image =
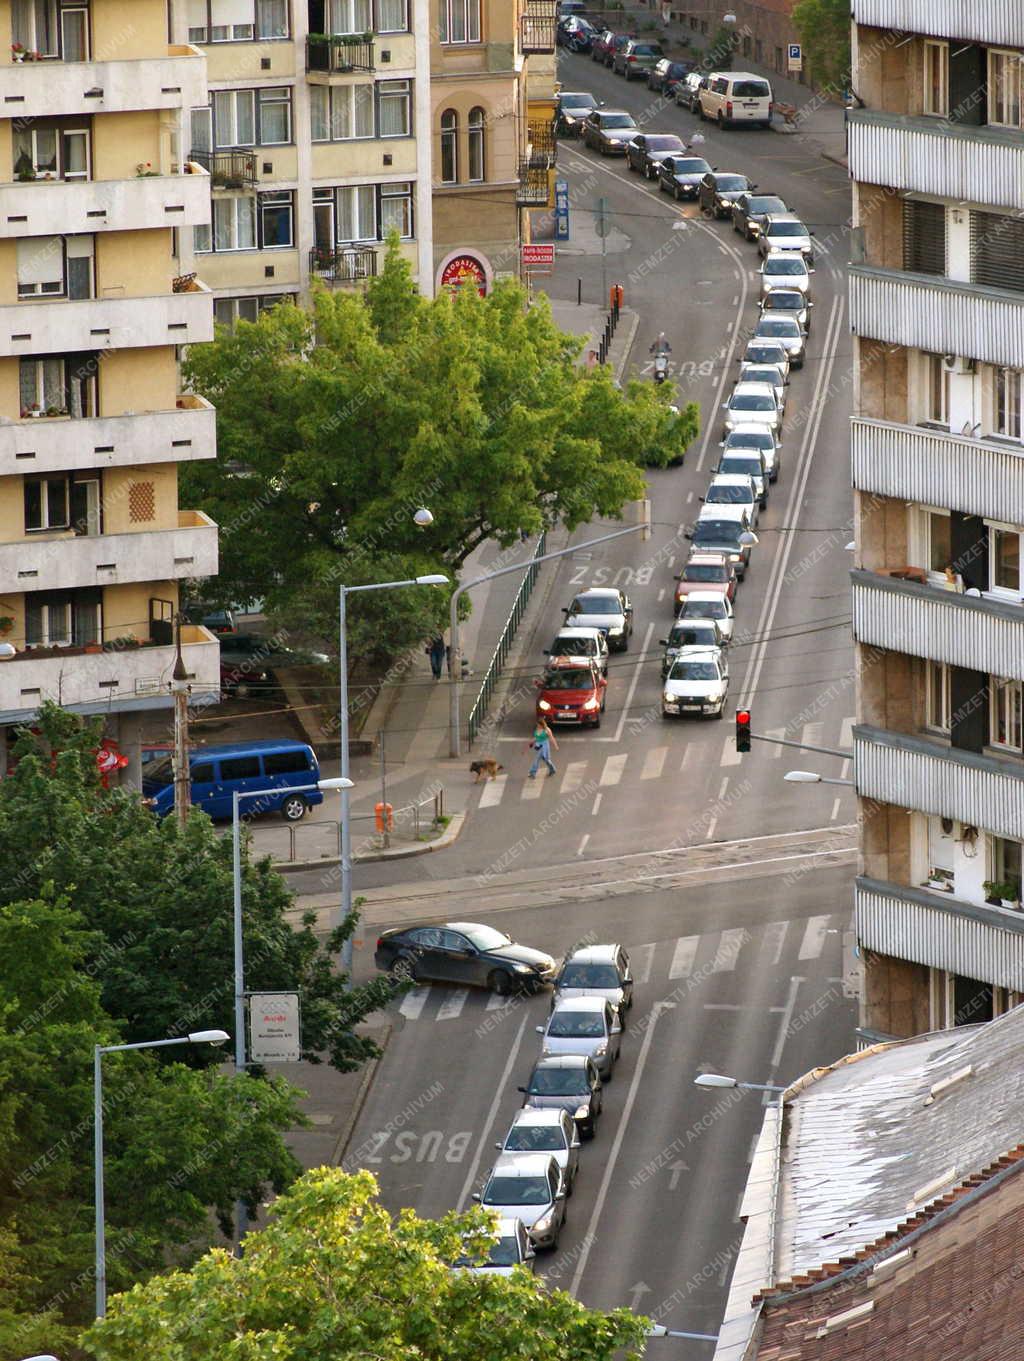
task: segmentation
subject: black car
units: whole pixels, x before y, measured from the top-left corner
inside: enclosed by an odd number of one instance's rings
[[[324,654],[293,649],[282,644],[278,637],[234,632],[221,635],[220,660],[220,685],[223,692],[243,697],[252,690],[276,688],[280,686],[279,672],[300,667],[326,665],[330,659]]]
[[[599,101],[589,92],[563,92],[558,95],[556,109],[556,131],[559,136],[580,138],[584,123],[590,112],[599,107]]]
[[[374,959],[378,969],[421,982],[436,981],[482,986],[502,995],[518,992],[534,992],[553,979],[557,970],[557,963],[550,955],[515,943],[503,933],[488,925],[461,922],[386,930],[377,940]]]
[[[760,233],[764,218],[770,213],[780,213],[789,211],[783,200],[776,196],[765,194],[743,194],[732,204],[732,221],[734,230],[742,234],[749,240],[755,240]]]
[[[713,169],[704,158],[678,155],[666,157],[659,166],[658,179],[660,191],[672,194],[676,200],[698,198],[702,178]]]
[[[663,57],[648,74],[648,89],[661,92],[670,97],[674,92],[675,87],[693,68],[693,63],[674,61]]]
[[[570,15],[559,20],[556,29],[556,44],[564,47],[573,52],[581,54],[590,52],[598,30],[587,20],[577,15]]]
[[[603,1102],[601,1078],[592,1059],[584,1055],[560,1054],[542,1058],[536,1063],[527,1084],[517,1089],[525,1095],[523,1107],[565,1109],[573,1118],[581,1139],[594,1138],[597,1119],[601,1112]]]
[[[694,113],[698,112],[700,91],[707,86],[709,76],[697,70],[692,70],[676,84],[674,96],[677,106],[685,108]]]
[[[756,186],[751,184],[746,176],[738,173],[713,171],[702,177],[698,196],[701,208],[704,213],[715,218],[726,218],[731,216],[732,203],[743,194],[751,192]]]
[[[661,162],[667,157],[685,151],[685,145],[681,138],[674,134],[658,134],[642,133],[633,138],[626,146],[626,155],[628,168],[639,172],[649,179],[656,178]]]
[[[625,155],[627,143],[637,134],[638,129],[631,113],[621,110],[594,109],[587,117],[583,126],[583,140],[585,145],[597,150],[601,155],[616,154]]]

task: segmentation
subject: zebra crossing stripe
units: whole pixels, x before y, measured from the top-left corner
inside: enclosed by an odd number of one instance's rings
[[[781,757],[783,748],[771,742],[771,744],[766,744],[768,759],[778,759]],[[785,727],[765,729],[765,736],[783,740],[786,736],[786,731]]]
[[[669,969],[669,980],[679,979],[691,975],[701,937],[696,935],[681,938],[677,941]]]
[[[500,774],[493,780],[487,780],[481,793],[478,808],[482,809],[495,806],[500,803],[504,793],[508,778],[507,774]]]
[[[723,752],[719,764],[724,767],[740,764],[742,757],[740,753],[735,750],[735,736],[731,736],[724,741]]]
[[[715,954],[712,971],[717,973],[734,971],[741,949],[747,938],[748,934],[744,928],[724,930],[721,935],[721,939]]]
[[[609,756],[604,764],[599,781],[600,786],[605,787],[616,785],[621,779],[628,757],[628,753],[619,755]]]
[[[469,990],[464,988],[450,991],[437,1012],[436,1020],[441,1021],[455,1018],[460,1014],[469,995]]]
[[[431,991],[430,986],[421,986],[410,991],[403,998],[399,1008],[400,1014],[411,1020],[417,1019],[422,1012],[427,999]]]
[[[828,914],[812,917],[808,920],[801,943],[798,956],[800,960],[814,959],[819,958],[823,951],[829,918]]]
[[[646,780],[659,778],[662,772],[668,752],[668,746],[652,748],[646,755],[640,778]]]
[[[560,796],[575,792],[583,782],[588,763],[587,761],[575,761],[567,764],[559,790]]]

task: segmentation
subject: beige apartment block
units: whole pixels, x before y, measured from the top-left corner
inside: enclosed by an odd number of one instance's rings
[[[189,158],[189,111],[207,100],[206,62],[199,48],[172,39],[166,0],[0,0],[0,644],[0,763],[13,726],[31,719],[44,699],[107,719],[107,733],[137,762],[141,713],[171,707],[169,683],[175,660],[172,624],[184,580],[217,574],[217,528],[203,513],[178,506],[178,464],[216,457],[215,413],[207,402],[181,389],[179,347],[213,338],[213,298],[192,257],[193,233],[209,229],[210,172]],[[181,651],[197,697],[219,689],[219,643],[204,628],[184,626]]]
[[[306,304],[313,286],[357,287],[378,272],[385,237],[395,227],[420,288],[429,293],[432,271],[429,152],[429,24],[427,0],[174,0],[173,38],[205,54],[207,88],[189,109],[186,138],[190,157],[209,171],[213,217],[195,230],[193,244],[203,279],[214,292],[216,320],[229,325],[286,299]]]
[[[854,250],[849,292],[856,370],[852,455],[857,528],[852,610],[860,673],[854,769],[862,816],[861,871],[856,888],[856,925],[864,971],[863,1026],[868,1035],[901,1035],[988,1020],[1024,998],[1024,703],[1024,157],[1024,8],[996,0],[853,0],[855,79],[863,106],[848,113],[849,162],[854,186]]]

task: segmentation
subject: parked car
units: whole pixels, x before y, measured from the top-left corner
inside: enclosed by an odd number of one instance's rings
[[[628,954],[622,946],[617,944],[595,944],[576,947],[567,954],[555,979],[552,997],[552,1006],[562,999],[586,995],[602,996],[615,1007],[621,1016],[633,1006],[633,983]]]
[[[670,193],[677,200],[698,198],[702,178],[713,169],[704,158],[682,155],[667,156],[660,164],[658,176],[660,191]]]
[[[677,106],[685,108],[694,113],[698,112],[700,91],[706,86],[708,78],[706,74],[697,70],[691,70],[676,86],[674,95]]]
[[[298,667],[327,665],[330,659],[326,654],[295,649],[283,646],[275,636],[269,636],[236,632],[222,635],[219,660],[221,690],[228,694],[243,697],[253,690],[280,687],[280,673]]]
[[[754,187],[745,175],[731,172],[713,171],[704,175],[701,181],[698,197],[701,209],[704,213],[717,219],[728,218],[731,214],[732,203],[741,195],[750,192]]]
[[[534,682],[537,689],[536,717],[553,724],[570,724],[599,728],[606,701],[607,679],[595,662],[579,658],[559,657],[552,660],[541,679]]]
[[[558,11],[559,17],[585,14],[589,7],[588,0],[559,0],[558,7]]]
[[[694,617],[676,620],[667,638],[659,640],[664,650],[661,662],[661,676],[664,681],[680,649],[689,647],[718,648],[725,646],[726,640],[717,620]]]
[[[738,424],[725,438],[721,445],[724,456],[730,456],[739,452],[754,450],[761,455],[770,483],[777,480],[781,466],[781,443],[776,432],[762,423],[751,422]],[[720,460],[719,471],[727,471]]]
[[[761,314],[755,328],[754,338],[779,342],[786,351],[792,368],[798,369],[803,367],[805,356],[805,333],[798,321],[791,317],[775,314]]]
[[[556,131],[559,136],[577,138],[581,136],[584,123],[589,114],[601,104],[592,94],[585,92],[562,92],[558,95],[556,107]]]
[[[678,624],[699,620],[713,620],[721,630],[726,644],[732,641],[734,629],[734,615],[732,603],[722,593],[712,592],[695,592],[686,599],[677,619]]]
[[[750,193],[740,196],[732,205],[732,217],[733,229],[749,240],[756,240],[760,233],[764,221],[769,214],[778,214],[788,212],[787,206],[782,199],[774,195]]]
[[[631,114],[622,110],[597,109],[590,112],[584,124],[583,139],[585,145],[598,151],[603,155],[624,155],[627,143],[639,132]]]
[[[709,73],[708,83],[699,96],[699,113],[704,120],[716,121],[722,128],[742,123],[757,123],[766,128],[770,127],[773,104],[771,86],[763,77],[751,73],[730,71]]]
[[[758,238],[758,250],[763,257],[774,251],[800,251],[810,264],[813,260],[813,249],[812,234],[802,221],[794,214],[768,214]]]
[[[774,430],[781,429],[781,411],[772,386],[768,384],[754,383],[738,383],[727,401],[723,404],[725,433],[727,434],[738,425],[748,423],[762,423]]]
[[[321,769],[310,745],[287,739],[221,744],[192,749],[189,754],[190,802],[215,819],[233,817],[233,794],[239,795],[239,811],[245,818],[278,810],[287,821],[300,821],[309,807],[323,803],[323,793],[317,788]],[[145,802],[159,818],[172,812],[174,804],[172,756],[168,755],[145,764],[142,785]],[[257,796],[252,791],[274,790]]]
[[[631,40],[631,35],[610,31],[606,31],[602,38],[595,40],[592,50],[592,58],[601,42],[601,54],[599,58],[606,67],[612,68],[615,56],[622,47]]]
[[[558,1164],[550,1154],[505,1154],[496,1161],[481,1193],[474,1193],[473,1199],[503,1218],[517,1218],[522,1221],[535,1248],[556,1248],[566,1215],[565,1207],[566,1191]]]
[[[593,24],[581,16],[569,15],[559,20],[556,29],[556,45],[563,46],[569,50],[581,54],[589,52],[598,31]]]
[[[752,481],[760,510],[765,509],[768,501],[770,477],[766,464],[763,450],[748,443],[748,447],[736,447],[725,449],[715,470],[716,475],[730,475],[749,476]]]
[[[189,623],[201,625],[217,635],[233,634],[237,629],[234,613],[230,608],[213,609],[200,602],[195,602],[184,607],[183,612],[185,618]]]
[[[603,1102],[601,1078],[591,1058],[581,1055],[561,1055],[538,1059],[527,1083],[517,1089],[525,1095],[524,1106],[538,1108],[558,1108],[567,1110],[572,1116],[582,1140],[593,1138]]]
[[[567,1197],[571,1197],[578,1172],[580,1141],[571,1115],[563,1109],[537,1109],[525,1107],[517,1111],[503,1142],[495,1144],[495,1148],[502,1153],[548,1153],[558,1162],[566,1188]]]
[[[546,1024],[535,1027],[542,1038],[542,1057],[569,1054],[583,1054],[591,1058],[604,1081],[610,1081],[621,1050],[622,1027],[617,1011],[606,998],[596,996],[579,996],[563,999],[555,1004]]]
[[[793,317],[800,325],[805,334],[809,332],[811,322],[809,314],[814,305],[800,288],[771,288],[762,296],[760,304],[762,315],[773,313]]]
[[[745,363],[740,366],[740,372],[737,380],[738,384],[754,383],[767,384],[773,388],[780,410],[784,411],[786,396],[786,390],[789,380],[779,365]]]
[[[666,717],[690,714],[723,718],[729,685],[729,673],[724,654],[718,649],[685,648],[678,653],[663,683],[662,716]]]
[[[726,555],[719,553],[692,553],[677,576],[674,595],[676,612],[680,608],[687,595],[695,591],[716,590],[732,601],[735,597],[737,586],[734,570]]]
[[[675,61],[662,57],[648,73],[648,89],[660,92],[669,97],[673,95],[677,84],[693,69],[693,62],[687,62]]]
[[[749,516],[751,527],[756,529],[759,517],[759,495],[755,488],[753,478],[748,474],[734,474],[726,473],[715,475],[710,482],[706,493],[701,499],[705,506],[726,505],[742,505]]]
[[[600,629],[589,627],[571,627],[565,624],[543,655],[553,657],[585,658],[589,662],[596,664],[603,675],[607,677],[608,671],[609,653],[607,637]]]
[[[535,992],[553,979],[557,971],[556,961],[548,954],[513,942],[507,935],[488,925],[462,922],[451,922],[438,925],[423,925],[388,929],[376,941],[375,964],[380,971],[394,972],[420,982],[438,981],[483,986],[500,995],[508,995],[515,992]]]
[[[628,82],[639,77],[644,79],[665,56],[659,43],[645,40],[631,38],[615,51],[612,64],[613,70],[618,74],[623,75]]]
[[[796,288],[808,295],[810,291],[810,276],[814,271],[800,251],[774,251],[765,256],[760,267],[762,296],[771,289],[777,287]]]
[[[594,587],[577,594],[570,606],[564,609],[567,624],[574,626],[594,626],[606,633],[610,651],[627,651],[633,628],[633,607],[624,593],[616,588]]]
[[[535,1251],[527,1229],[519,1217],[503,1217],[498,1220],[486,1257],[481,1261],[479,1257],[467,1255],[459,1257],[452,1265],[452,1269],[466,1271],[483,1276],[511,1277],[516,1266],[522,1265],[532,1272]]]
[[[757,541],[742,522],[723,515],[698,519],[693,528],[686,536],[692,543],[695,552],[724,554],[734,566],[738,580],[743,580],[747,572],[752,547]]]
[[[636,170],[649,179],[656,178],[662,162],[668,157],[673,156],[686,148],[681,138],[673,134],[649,134],[641,133],[631,139],[626,148],[627,165],[630,170]]]

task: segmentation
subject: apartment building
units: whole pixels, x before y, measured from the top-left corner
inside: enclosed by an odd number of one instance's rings
[[[801,39],[793,20],[793,10],[797,0],[714,0],[713,4],[705,0],[674,0],[670,7],[673,18],[685,26],[694,38],[713,36],[723,28],[732,29],[737,37],[737,51],[732,66],[750,63],[801,82],[806,80],[808,73],[804,68],[797,72],[789,70],[788,45]],[[727,14],[733,16],[727,23],[725,18]]]
[[[521,245],[530,240],[530,210],[545,209],[552,200],[555,147],[555,0],[432,0],[431,46],[434,245],[434,286],[439,287],[468,283],[486,292],[495,278],[519,275]]]
[[[216,455],[215,412],[203,399],[184,393],[179,380],[179,347],[213,338],[213,298],[194,272],[192,232],[205,230],[210,217],[210,177],[187,157],[189,110],[206,102],[205,60],[197,48],[169,41],[166,0],[0,0],[0,643],[0,761],[13,724],[29,720],[46,697],[82,713],[107,715],[109,735],[137,757],[141,713],[170,707],[169,681],[176,657],[171,630],[182,580],[217,573],[217,528],[203,513],[178,507],[179,464]],[[196,692],[214,692],[219,684],[218,641],[203,628],[182,629],[182,654]]]
[[[386,234],[396,227],[421,290],[430,292],[431,264],[429,29],[428,0],[174,0],[174,40],[195,46],[205,54],[209,96],[190,110],[190,156],[209,170],[213,195],[212,223],[196,228],[194,246],[206,282],[214,290],[216,318],[230,325],[238,316],[253,321],[260,311],[284,299],[306,303],[315,280],[329,287],[356,285],[377,274]]]
[[[853,0],[855,87],[866,106],[848,114],[849,154],[856,224],[849,293],[856,379],[851,460],[857,519],[852,618],[861,668],[854,768],[863,817],[861,874],[856,886],[856,922],[865,973],[863,1024],[869,1030],[898,1036],[988,1019],[1024,997],[1024,913],[1020,905],[1024,832],[1024,581],[1021,564],[1024,494],[1024,7],[991,0]]]

